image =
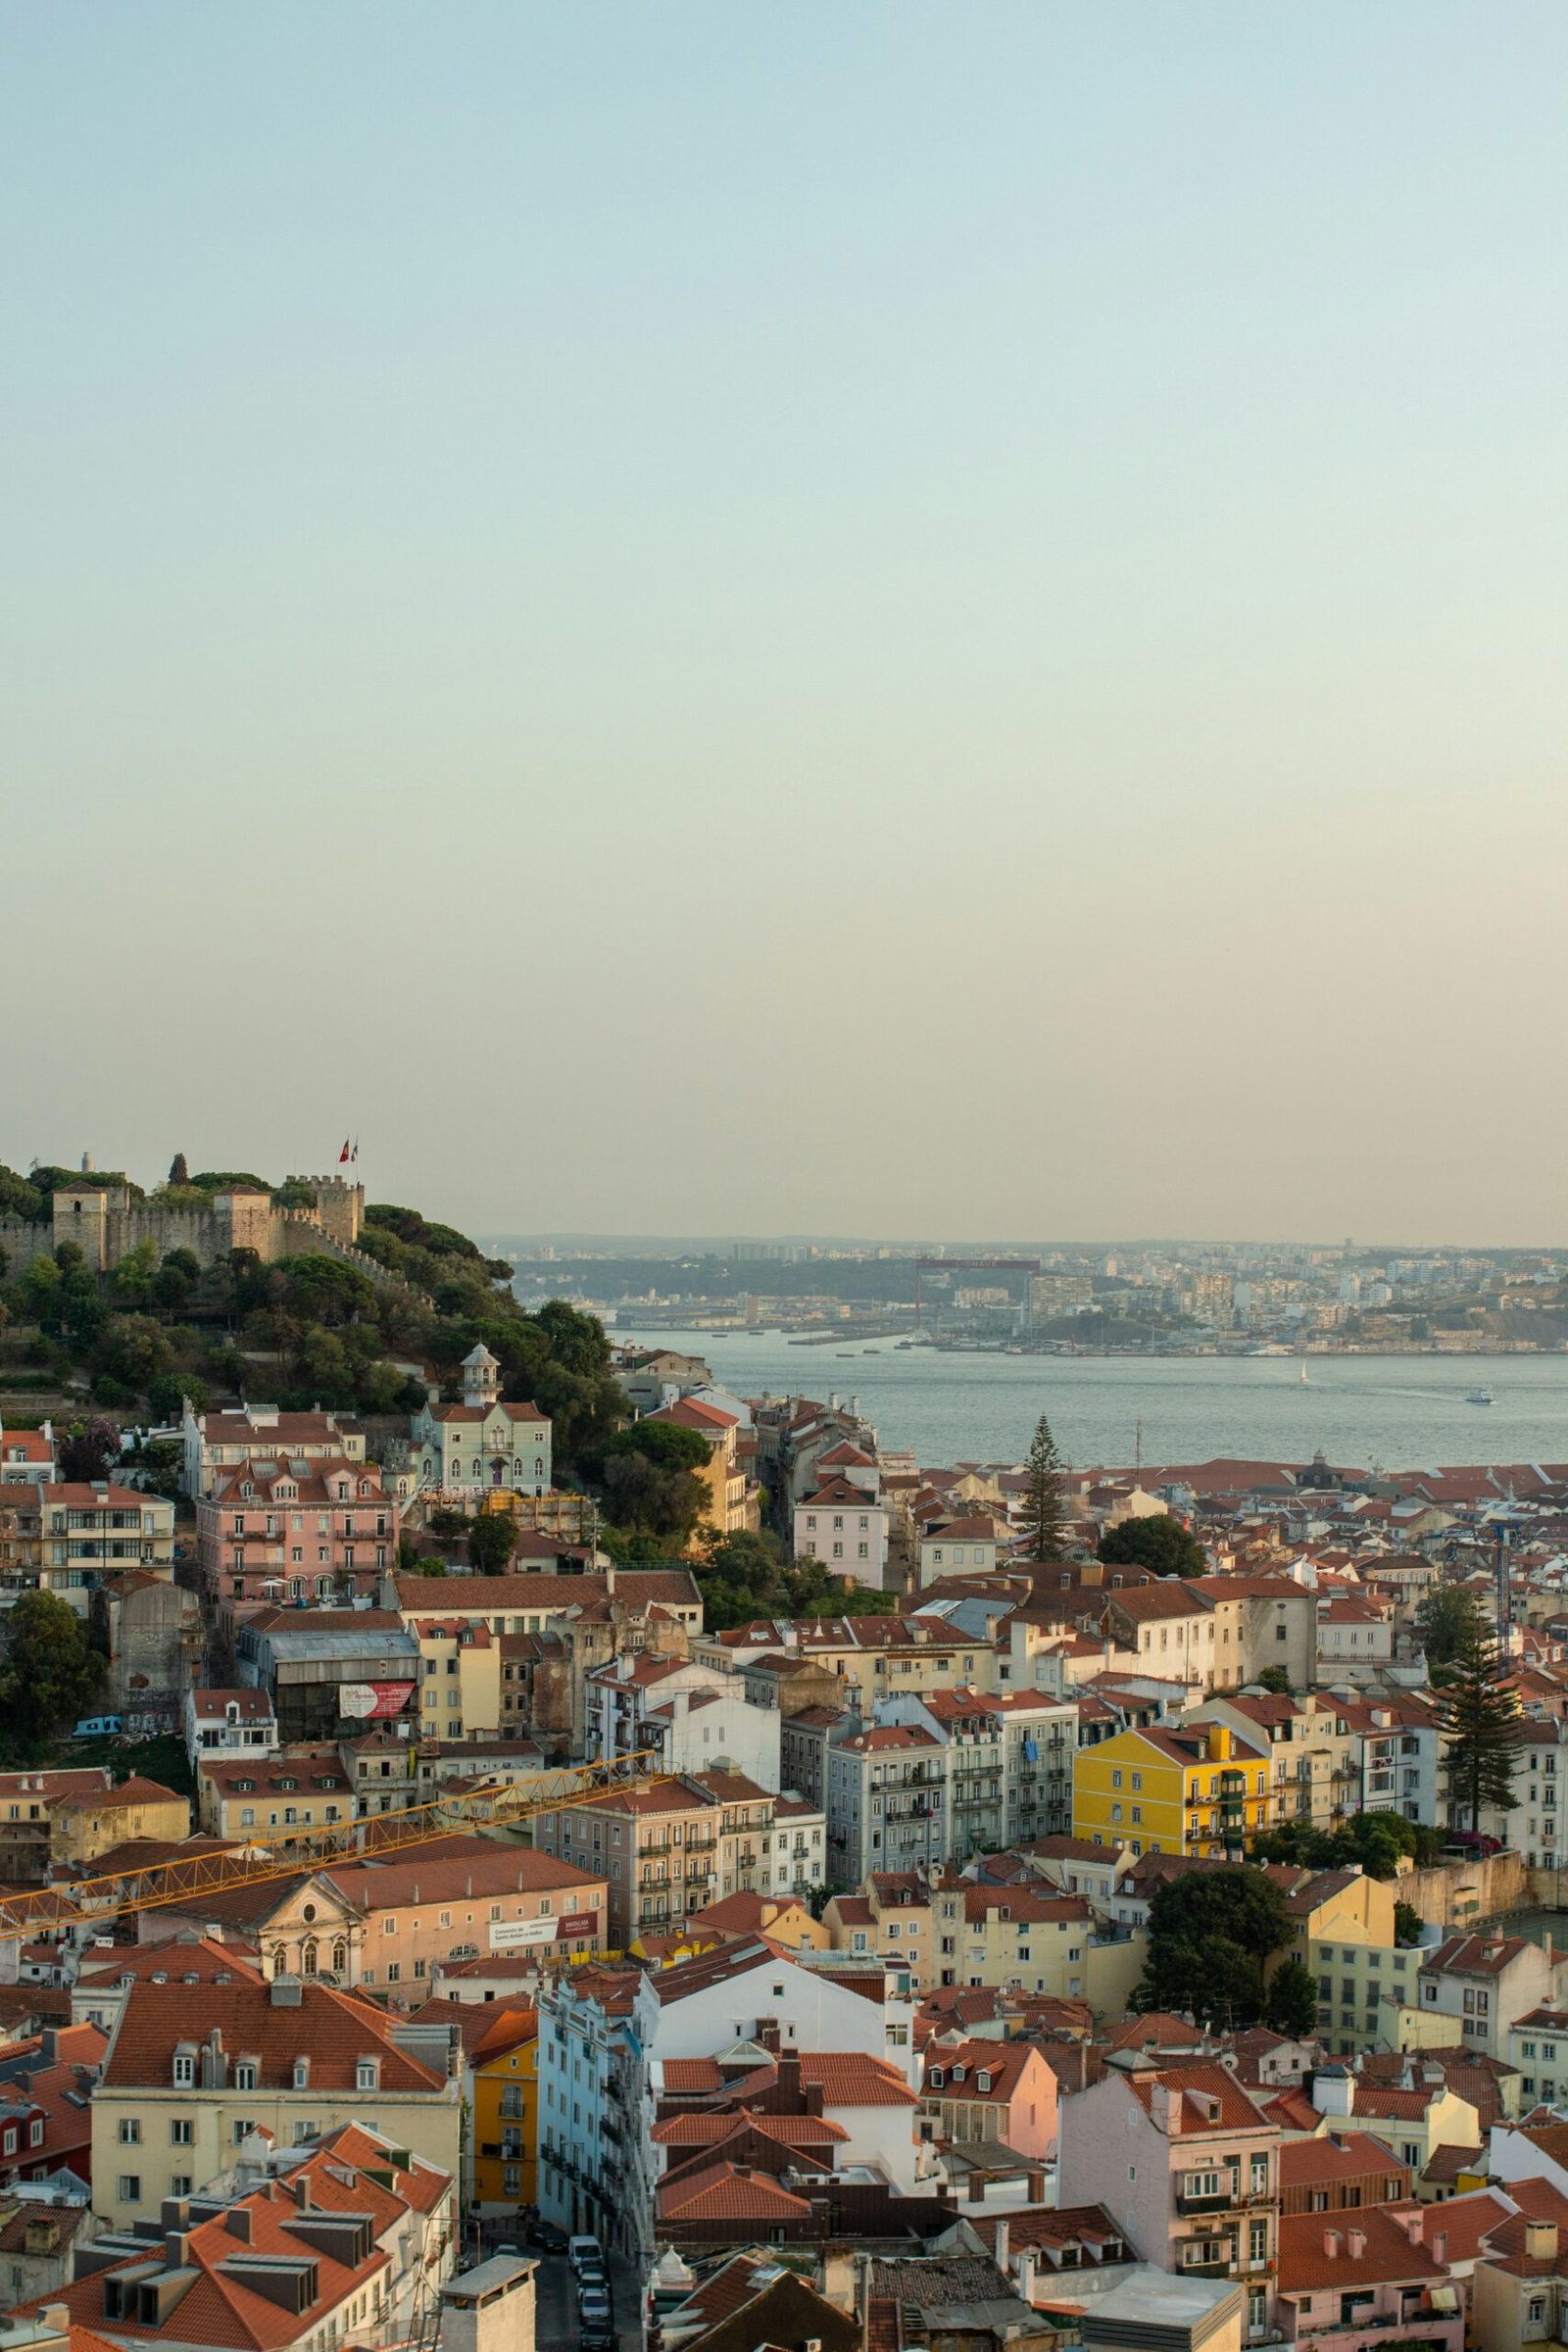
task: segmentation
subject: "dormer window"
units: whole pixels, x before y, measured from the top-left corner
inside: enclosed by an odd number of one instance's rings
[[[303,2090],[309,2088],[310,2069],[310,2061],[308,2056],[299,2056],[293,2061],[292,2085],[295,2090]]]
[[[379,2060],[372,2057],[358,2060],[356,2070],[356,2089],[362,2091],[376,2091],[379,2087]]]
[[[989,2070],[981,2070],[976,2077],[976,2088],[979,2093],[989,2093],[991,2086],[991,2076]]]
[[[952,2080],[955,2084],[962,2083],[966,2079],[967,2070],[964,2064],[956,2064],[952,2071]]]
[[[253,2059],[237,2060],[234,2069],[234,2089],[246,2091],[253,2090],[257,2087],[257,2062]]]
[[[929,2071],[928,2079],[931,2088],[941,2088],[945,2079],[944,2069],[939,2066],[934,2066]]]
[[[196,2081],[196,2055],[193,2048],[181,2047],[175,2050],[173,2058],[172,2077],[173,2086],[177,2088],[194,2087]]]

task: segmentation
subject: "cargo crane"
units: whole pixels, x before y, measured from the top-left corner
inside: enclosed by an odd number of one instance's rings
[[[483,1786],[370,1819],[263,1834],[248,1833],[240,1845],[204,1849],[131,1870],[76,1880],[0,1898],[0,1938],[45,1935],[100,1918],[169,1906],[198,1896],[307,1874],[311,1870],[406,1851],[466,1831],[519,1827],[545,1813],[630,1786],[648,1787],[673,1779],[658,1750],[640,1750],[610,1760],[530,1774],[526,1781]]]

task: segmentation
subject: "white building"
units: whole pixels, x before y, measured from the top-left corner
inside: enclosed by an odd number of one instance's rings
[[[994,1571],[998,1563],[999,1534],[996,1523],[986,1516],[962,1517],[921,1538],[919,1582],[922,1589],[947,1577],[984,1575]]]
[[[412,1422],[412,1450],[420,1488],[470,1494],[493,1488],[538,1496],[549,1493],[552,1481],[552,1423],[533,1403],[505,1401],[500,1395],[500,1364],[481,1343],[463,1360],[463,1402],[451,1404],[426,1403]]]
[[[796,1559],[816,1559],[833,1574],[845,1576],[878,1591],[884,1588],[888,1549],[888,1511],[878,1500],[846,1478],[835,1477],[798,1503],[793,1511],[793,1548]]]
[[[278,1730],[270,1694],[261,1688],[240,1687],[186,1691],[184,1699],[183,1724],[186,1749],[193,1771],[202,1757],[223,1752],[256,1755],[274,1753],[279,1744]]]
[[[771,1793],[779,1790],[780,1717],[777,1711],[748,1701],[744,1679],[693,1661],[646,1654],[625,1654],[588,1675],[586,1687],[589,1756],[607,1759],[658,1749],[667,1772],[690,1773],[721,1768],[739,1772]]]
[[[919,2063],[912,2031],[919,1999],[906,1967],[891,1961],[852,1959],[840,1952],[782,1954],[761,1938],[747,1938],[656,1973],[650,1980],[659,2012],[647,2052],[655,2067],[672,2060],[715,2057],[740,2045],[757,2042],[764,2028],[781,2052],[858,2052],[887,2062],[913,2087]]]
[[[650,2138],[654,2117],[648,2057],[660,2017],[652,1979],[640,1969],[588,1964],[554,1979],[540,1989],[538,2051],[538,2202],[542,2217],[572,2232],[593,2233],[645,2267],[651,2252]]]

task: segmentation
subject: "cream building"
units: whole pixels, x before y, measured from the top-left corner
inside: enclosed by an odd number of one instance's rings
[[[240,2146],[260,2128],[285,2148],[357,2121],[456,2178],[461,2172],[461,2075],[436,2071],[401,2049],[387,2021],[369,2004],[326,1986],[283,1979],[267,1985],[138,1983],[131,1988],[119,2017],[92,2102],[94,2209],[116,2229],[158,2211],[163,2197],[187,2195],[233,2165]]]

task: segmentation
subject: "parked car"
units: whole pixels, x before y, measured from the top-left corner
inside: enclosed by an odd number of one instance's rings
[[[580,2322],[585,2329],[597,2325],[610,2329],[612,2317],[610,2296],[607,2288],[602,2286],[586,2286],[579,2291],[578,2302]]]
[[[596,2321],[591,2323],[585,2320],[580,2327],[579,2337],[583,2352],[612,2352],[616,2341],[612,2323]]]
[[[585,2260],[592,2260],[602,2271],[604,2267],[603,2250],[597,2237],[592,2235],[578,2234],[569,2237],[567,2251],[574,2271],[580,2271]]]
[[[526,2230],[526,2242],[547,2252],[556,2253],[566,2252],[569,2242],[567,2233],[557,2225],[546,2220],[535,2220]]]

